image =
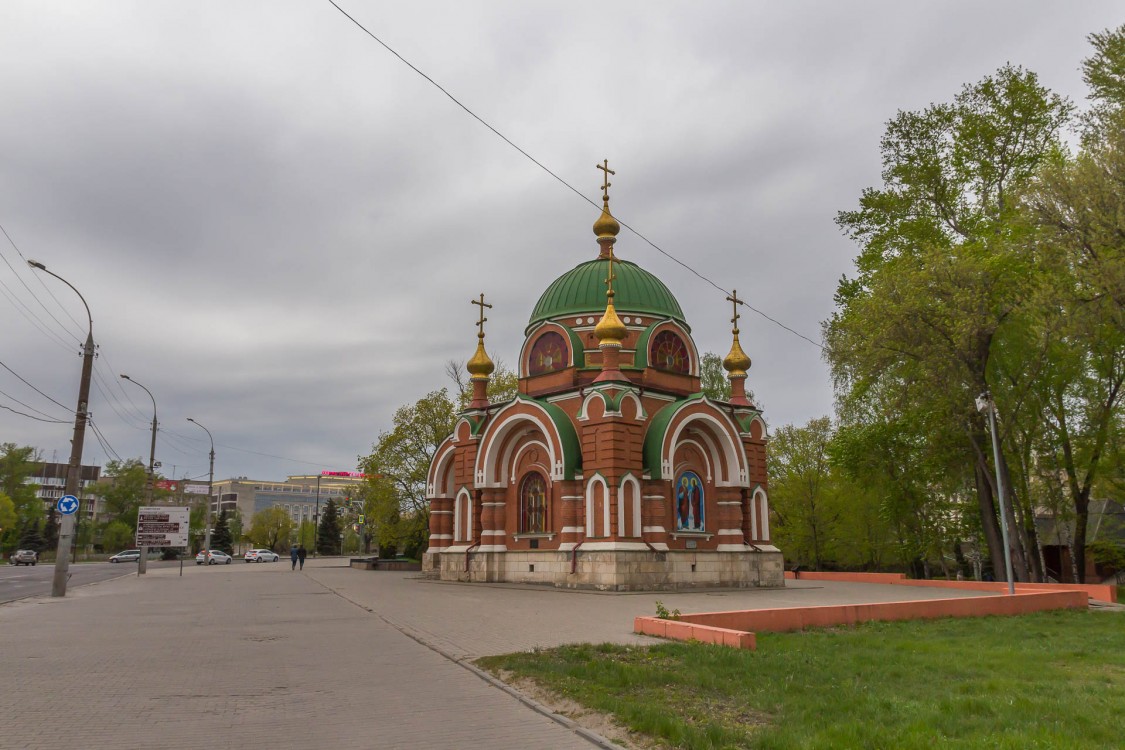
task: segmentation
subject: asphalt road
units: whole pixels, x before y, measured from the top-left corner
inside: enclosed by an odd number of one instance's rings
[[[0,564],[0,604],[29,597],[49,595],[51,592],[54,567],[53,563],[41,563],[35,566],[14,566],[7,564]],[[74,587],[136,573],[136,563],[113,564],[106,562],[71,564],[69,568],[70,578],[68,584],[68,590]],[[179,561],[159,561],[149,560],[148,569],[179,566]],[[186,565],[194,564],[193,560],[185,561]]]

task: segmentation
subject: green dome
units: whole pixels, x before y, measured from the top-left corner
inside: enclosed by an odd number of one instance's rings
[[[556,279],[541,296],[532,313],[528,327],[545,320],[570,315],[600,314],[606,308],[606,289],[605,280],[608,273],[608,260],[599,258],[581,264]],[[615,259],[614,304],[619,314],[636,313],[674,319],[688,327],[682,311],[674,296],[657,277],[629,261]]]

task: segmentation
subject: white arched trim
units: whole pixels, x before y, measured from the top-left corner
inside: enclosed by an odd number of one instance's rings
[[[646,420],[648,416],[639,397],[635,392],[629,391],[624,394],[621,399],[621,404],[623,407],[625,400],[633,400],[636,410],[635,421],[642,421]],[[619,411],[624,411],[619,408]]]
[[[749,474],[745,455],[741,447],[741,443],[733,437],[739,434],[737,428],[720,412],[721,418],[709,413],[696,413],[685,416],[666,437],[662,452],[662,474],[671,475],[673,467],[672,462],[676,448],[680,441],[680,436],[688,426],[698,422],[703,422],[711,427],[710,436],[718,440],[717,452],[726,459],[714,468],[721,470],[715,474],[715,486],[748,486]]]
[[[618,491],[618,529],[620,535],[638,538],[642,536],[641,511],[641,487],[639,481],[630,472],[622,477]],[[625,531],[626,517],[626,506],[627,502],[631,507],[632,523],[627,535]],[[626,492],[626,487],[631,487],[631,493]]]
[[[745,431],[747,434],[751,433],[754,423],[760,424],[762,438],[763,440],[768,439],[768,433],[766,423],[759,416],[755,416],[750,421]]]
[[[451,495],[453,488],[451,466],[451,461],[454,454],[454,441],[455,429],[454,434],[446,438],[439,446],[431,463],[427,483],[427,497]]]
[[[709,441],[707,447],[705,447],[697,441],[689,438],[681,441],[677,448],[683,445],[693,445],[698,448],[703,457],[705,463],[706,477],[706,481],[714,481],[715,473],[714,467],[718,462],[715,445]],[[674,465],[674,471],[671,478],[675,481],[686,467],[684,463]]]
[[[588,420],[588,408],[593,399],[597,398],[601,400],[603,405],[603,411],[606,416],[610,416],[619,415],[619,412],[612,410],[604,394],[599,390],[591,390],[586,395],[583,400],[577,416],[577,420],[584,421]]]
[[[473,516],[472,497],[466,488],[462,488],[457,495],[454,506],[454,525],[453,534],[455,542],[472,540],[473,536],[472,520]]]
[[[600,484],[603,500],[603,529],[608,531],[610,515],[609,488],[605,479],[602,475],[595,473],[586,484],[586,529],[585,534],[587,538],[594,537],[596,532],[595,521],[595,493]]]
[[[525,401],[517,398],[498,411],[478,452],[475,468],[476,487],[505,487],[505,472],[499,472],[497,466],[498,452],[495,448],[514,430],[520,428],[521,424],[528,423],[539,429],[547,441],[546,447],[551,469],[549,478],[554,481],[563,479],[562,449],[551,418],[542,406],[530,401]],[[537,410],[540,414],[512,413],[504,414],[518,405],[525,405]]]
[[[516,471],[521,455],[526,451],[533,448],[540,448],[549,456],[550,451],[546,443],[540,440],[530,440],[518,442],[512,441],[504,449],[505,455],[500,466],[507,468],[507,472],[510,477],[509,484],[514,486],[518,478]],[[545,462],[537,461],[530,466],[543,472],[550,481],[551,472],[549,467]]]
[[[755,493],[758,503],[761,516],[761,529],[760,540],[768,542],[770,539],[768,498],[765,491],[760,488]]]

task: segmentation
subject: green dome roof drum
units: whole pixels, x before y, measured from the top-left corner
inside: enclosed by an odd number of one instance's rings
[[[580,264],[555,280],[541,296],[532,313],[528,327],[540,322],[568,315],[602,313],[606,306],[606,278],[608,274],[608,259],[598,258]],[[666,286],[655,276],[631,262],[615,258],[614,304],[619,313],[637,313],[673,319],[688,327],[678,302]]]

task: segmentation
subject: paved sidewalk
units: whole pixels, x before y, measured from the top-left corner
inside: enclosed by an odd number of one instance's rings
[[[633,616],[655,614],[655,602],[686,612],[986,595],[982,593],[863,584],[790,581],[785,589],[617,594],[514,585],[454,584],[423,580],[414,573],[351,570],[342,559],[311,560],[301,573],[284,564],[199,567],[160,570],[70,589],[65,599],[36,598],[0,606],[0,750],[119,750],[130,747],[188,750],[256,746],[276,750],[399,748],[588,749],[597,746],[578,729],[551,719],[474,673],[468,658],[580,642],[654,643],[653,639],[631,633]]]
[[[162,571],[71,589],[65,599],[31,599],[0,606],[0,747],[4,750],[104,750],[139,747],[181,750],[208,748],[308,749],[429,748],[593,748],[592,743],[325,588],[311,577],[285,565],[235,565]]]
[[[418,573],[355,570],[345,567],[342,560],[319,560],[304,573],[325,586],[377,615],[380,619],[456,660],[582,642],[611,642],[623,644],[649,644],[661,641],[632,633],[633,617],[655,615],[658,600],[670,611],[678,609],[684,613],[946,598],[992,595],[984,592],[854,583],[788,580],[784,589],[729,589],[702,591],[619,593],[569,590],[535,585],[446,583],[421,579]]]

